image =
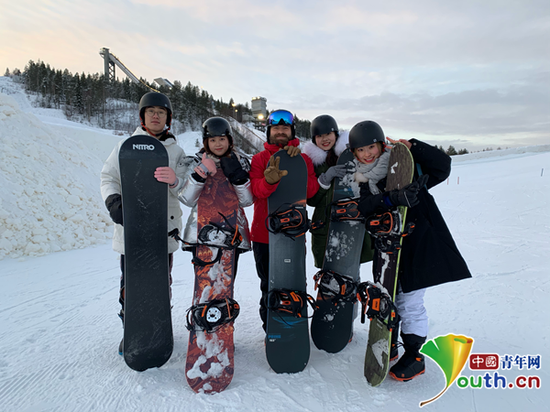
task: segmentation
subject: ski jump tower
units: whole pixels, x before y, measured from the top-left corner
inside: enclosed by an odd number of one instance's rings
[[[99,54],[103,57],[104,61],[104,72],[105,78],[111,82],[116,80],[115,71],[115,65],[119,67],[127,77],[133,81],[133,82],[142,84],[153,91],[159,91],[152,88],[132,73],[114,54],[110,53],[109,48],[100,48]]]
[[[238,122],[231,117],[222,116],[228,120],[232,125],[233,134],[238,143],[239,147],[247,149],[252,153],[263,150],[264,139],[256,134],[245,125]],[[152,91],[159,92],[159,91],[151,87],[132,73],[115,55],[110,52],[108,48],[101,48],[99,52],[100,56],[104,59],[104,72],[105,78],[110,82],[116,80],[115,71],[115,66],[118,66],[126,76],[134,82],[142,84]],[[258,97],[256,103],[253,99],[253,109],[258,103],[260,105],[258,110],[263,113],[265,118],[265,111],[266,99],[262,97]],[[172,83],[166,79],[162,78],[158,78],[153,80],[160,86],[165,86],[172,89]],[[220,116],[208,109],[208,116]],[[188,102],[186,104],[193,104]]]

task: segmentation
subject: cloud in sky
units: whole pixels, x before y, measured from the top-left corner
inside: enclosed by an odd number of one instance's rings
[[[547,2],[542,0],[441,2],[430,0],[383,2],[306,0],[297,1],[207,0],[201,2],[176,0],[46,1],[20,0],[1,11],[0,32],[3,43],[0,53],[0,64],[11,69],[24,67],[28,60],[41,60],[57,68],[67,68],[73,72],[102,72],[103,64],[98,53],[101,47],[108,47],[136,74],[151,81],[158,76],[200,86],[216,97],[243,103],[258,95],[267,97],[269,109],[288,108],[301,118],[312,119],[320,113],[331,113],[342,127],[349,128],[358,121],[368,119],[379,121],[389,135],[406,138],[413,135],[441,145],[462,141],[468,149],[550,141],[550,68],[548,62],[550,38],[550,19]]]

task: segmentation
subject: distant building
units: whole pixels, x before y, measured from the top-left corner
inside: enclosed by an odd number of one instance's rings
[[[259,122],[263,122],[266,118],[267,114],[267,99],[263,97],[254,97],[251,101],[251,108],[252,114],[255,120]]]

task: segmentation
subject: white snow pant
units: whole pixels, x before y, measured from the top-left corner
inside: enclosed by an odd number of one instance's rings
[[[428,319],[427,312],[424,305],[424,296],[427,288],[417,290],[407,293],[403,293],[400,283],[398,285],[398,289],[395,301],[398,313],[401,318],[401,334],[414,334],[421,337],[426,337],[428,333]]]

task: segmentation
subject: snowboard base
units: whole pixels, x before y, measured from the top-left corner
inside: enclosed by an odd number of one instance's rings
[[[124,336],[122,348],[125,361],[131,369],[139,371],[162,366],[170,358],[173,348],[173,340],[171,316],[168,244],[168,184],[158,182],[154,177],[154,172],[157,167],[169,165],[168,154],[163,144],[155,138],[145,135],[137,135],[126,139],[119,150],[119,160],[121,180],[124,230]]]

